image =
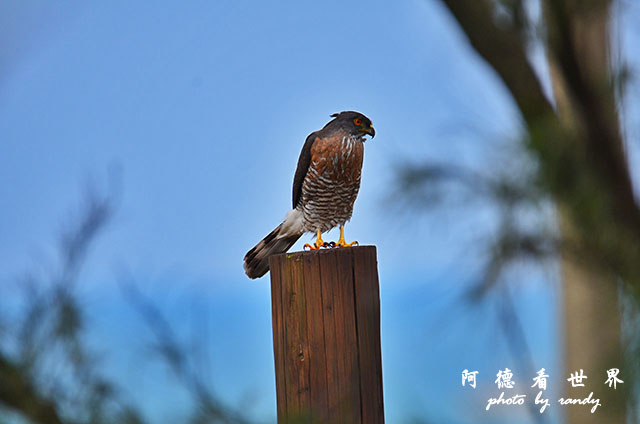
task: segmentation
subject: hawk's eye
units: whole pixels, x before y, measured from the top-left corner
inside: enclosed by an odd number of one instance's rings
[[[362,124],[362,120],[360,118],[356,118],[354,119],[354,123],[356,126],[360,126]]]

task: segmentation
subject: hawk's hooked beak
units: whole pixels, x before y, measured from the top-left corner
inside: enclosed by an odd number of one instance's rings
[[[371,136],[372,138],[375,137],[375,130],[372,125],[368,128],[360,128],[361,131]]]

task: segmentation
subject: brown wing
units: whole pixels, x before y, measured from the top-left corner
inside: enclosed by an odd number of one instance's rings
[[[293,197],[292,201],[294,210],[297,207],[302,198],[302,188],[304,179],[308,171],[311,160],[311,149],[317,138],[318,132],[312,132],[307,138],[300,154],[294,178],[293,189]]]

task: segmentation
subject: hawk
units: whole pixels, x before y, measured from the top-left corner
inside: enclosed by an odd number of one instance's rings
[[[308,136],[301,151],[293,183],[293,209],[287,213],[284,221],[247,253],[244,258],[244,269],[248,277],[254,279],[263,276],[269,269],[269,256],[287,251],[304,233],[311,232],[316,234],[315,244],[306,244],[304,248],[317,249],[324,247],[348,247],[358,242],[346,243],[344,236],[344,225],[352,216],[353,206],[360,187],[361,173],[366,135],[375,136],[375,132],[370,119],[358,112],[346,111],[331,115],[333,119],[320,130],[312,133]],[[320,235],[338,226],[340,227],[340,237],[337,243],[325,243]]]

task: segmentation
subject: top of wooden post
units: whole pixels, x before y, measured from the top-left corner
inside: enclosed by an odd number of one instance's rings
[[[345,247],[327,248],[323,248],[316,250],[306,250],[293,252],[289,252],[273,255],[272,254],[272,258],[279,258],[286,257],[287,259],[300,257],[307,255],[335,255],[339,256],[344,254],[363,253],[372,250],[375,255],[376,253],[376,245],[364,245],[362,246],[354,246],[346,248]]]

